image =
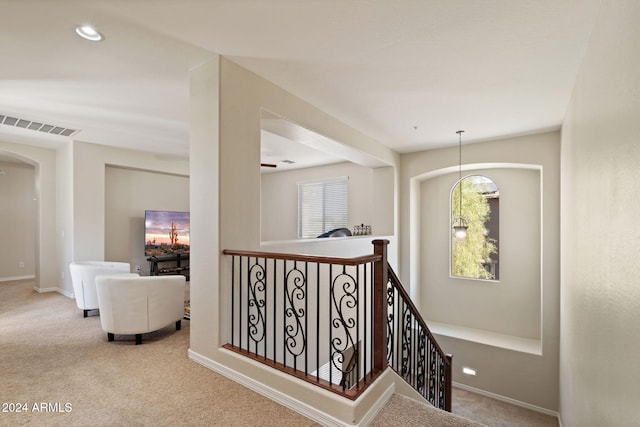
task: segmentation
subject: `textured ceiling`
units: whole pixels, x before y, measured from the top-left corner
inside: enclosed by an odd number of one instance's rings
[[[465,129],[465,143],[555,129],[561,125],[578,69],[601,0],[217,0],[148,0],[74,1],[3,0],[0,15],[0,113],[81,130],[74,138],[89,142],[140,149],[181,157],[188,156],[188,70],[219,53],[273,82],[365,134],[402,153],[457,144],[457,129]],[[0,125],[0,140],[54,147],[68,139]],[[100,43],[88,42],[74,35],[74,26],[90,22],[107,37]]]

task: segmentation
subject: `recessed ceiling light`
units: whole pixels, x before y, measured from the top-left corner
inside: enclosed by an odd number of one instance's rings
[[[92,41],[100,41],[105,38],[91,26],[87,25],[82,25],[75,28],[77,34],[85,39]]]

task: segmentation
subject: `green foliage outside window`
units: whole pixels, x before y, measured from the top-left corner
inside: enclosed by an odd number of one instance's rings
[[[468,227],[466,239],[460,240],[452,237],[452,276],[482,279],[495,279],[494,275],[484,266],[491,263],[491,256],[497,253],[496,241],[487,236],[488,232],[485,225],[489,221],[491,210],[487,198],[482,195],[492,193],[487,183],[474,183],[471,177],[467,177],[454,187],[452,195],[452,219],[456,218],[460,211],[460,184],[462,188],[462,215],[467,222]]]

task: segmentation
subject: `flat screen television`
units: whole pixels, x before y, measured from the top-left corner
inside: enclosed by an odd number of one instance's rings
[[[154,210],[145,210],[145,256],[155,256],[179,254],[188,254],[190,249],[190,216],[189,212],[164,211]]]

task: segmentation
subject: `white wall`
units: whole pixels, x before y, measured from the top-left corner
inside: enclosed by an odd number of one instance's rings
[[[144,254],[144,228],[145,210],[189,211],[189,178],[184,176],[118,167],[108,166],[106,170],[105,187],[105,261],[117,261],[130,263],[133,272],[136,266],[140,266],[142,275],[149,275],[149,264]]]
[[[517,169],[510,174],[526,174],[524,182],[534,194],[530,201],[526,199],[529,194],[515,194],[518,190],[496,176],[496,182],[508,192],[500,200],[515,197],[512,203],[506,203],[507,215],[501,210],[500,227],[502,253],[500,282],[483,282],[449,278],[448,235],[449,191],[457,178],[458,164],[458,147],[402,155],[401,166],[400,269],[400,277],[426,318],[433,314],[442,324],[431,324],[443,349],[454,355],[454,381],[474,388],[493,393],[550,411],[558,410],[559,284],[559,132],[546,133],[473,144],[463,145],[463,174],[473,173],[470,169],[484,169],[488,176],[505,169],[525,168],[526,173]],[[442,224],[442,234],[426,225],[431,204],[421,199],[422,185],[439,187],[441,216],[432,218]],[[517,238],[522,226],[526,227],[526,240],[532,246],[523,248]],[[462,365],[477,369],[475,378],[461,374]],[[526,210],[513,212],[514,204],[519,205]],[[513,325],[501,325],[494,320],[517,323]],[[427,256],[440,264],[424,263]],[[524,265],[518,257],[532,257]],[[541,187],[535,192],[536,180]],[[427,182],[442,176],[440,181]],[[424,240],[436,239],[432,244]]]
[[[70,297],[73,297],[73,291],[68,266],[73,260],[73,208],[74,204],[73,183],[73,143],[69,142],[56,150],[56,175],[55,179],[56,197],[56,250],[58,257],[56,268],[59,272],[57,277],[61,277],[61,283],[60,288],[61,292]]]
[[[219,99],[220,93],[220,59],[216,56],[208,62],[193,70],[190,75],[190,217],[191,224],[190,273],[191,318],[190,333],[190,353],[213,358],[218,350],[220,341],[220,291],[219,274],[220,246],[219,242],[220,214],[219,141],[220,117]]]
[[[640,361],[640,282],[637,275],[640,265],[640,195],[639,191],[640,139],[640,26],[640,2],[633,0],[605,0],[603,4],[580,70],[562,130],[562,321],[561,328],[560,411],[563,426],[640,426]]]
[[[0,169],[5,174],[0,176],[0,229],[3,244],[0,245],[0,281],[24,278],[35,278],[36,216],[35,177],[35,169],[33,165],[19,161],[13,162],[0,162]]]

